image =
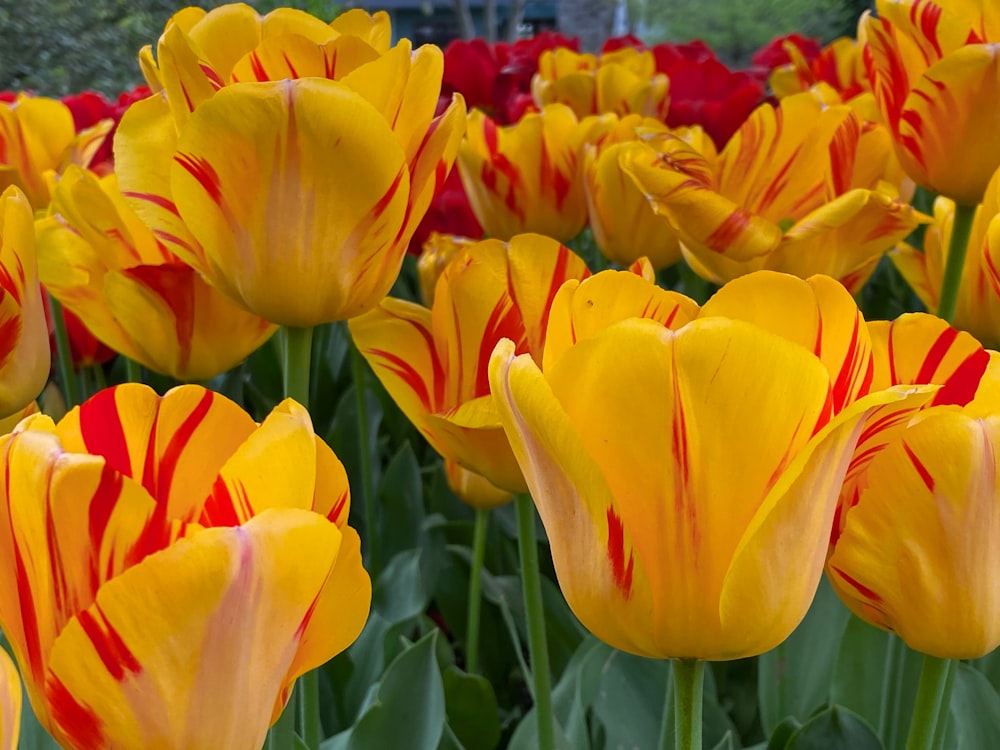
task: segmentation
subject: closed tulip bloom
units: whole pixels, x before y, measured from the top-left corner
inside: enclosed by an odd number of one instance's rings
[[[587,208],[580,176],[581,151],[584,145],[595,140],[614,124],[614,117],[589,118],[581,122],[568,106],[561,104],[549,104],[540,112],[526,115],[514,125],[500,127],[490,118],[475,109],[469,115],[466,136],[459,149],[458,164],[463,184],[476,217],[488,235],[505,241],[520,233],[540,233],[566,243],[586,226]]]
[[[868,77],[884,119],[893,134],[896,152],[906,172],[919,184],[969,206],[980,202],[991,175],[1000,165],[1000,143],[996,138],[995,112],[1000,105],[1000,41],[1000,13],[994,3],[948,3],[929,0],[877,0],[878,19],[866,11],[858,28],[866,46],[864,57]]]
[[[953,322],[955,327],[969,332],[987,346],[1000,348],[1000,170],[991,180],[976,213],[967,247]],[[904,243],[894,248],[889,257],[928,310],[938,309],[955,214],[955,203],[940,195],[934,202],[934,221],[925,232],[922,251]]]
[[[41,290],[38,277],[32,208],[23,193],[16,187],[8,187],[0,196],[0,418],[13,414],[31,403],[42,390],[48,378],[50,366],[50,353]]]
[[[538,70],[532,81],[532,92],[539,107],[553,103],[567,104],[578,117],[610,113],[622,116],[633,114],[664,119],[667,113],[669,81],[666,75],[656,72],[656,61],[652,52],[627,47],[597,56],[564,48],[543,52],[538,61]]]
[[[259,748],[288,698],[295,679],[347,647],[359,634],[369,611],[371,587],[361,564],[359,536],[347,524],[349,493],[344,467],[313,431],[308,413],[292,400],[281,403],[259,426],[232,401],[197,386],[181,386],[161,397],[145,386],[130,384],[103,391],[56,423],[44,416],[30,417],[0,442],[4,478],[0,519],[0,623],[21,669],[36,716],[62,746],[76,748]]]
[[[510,492],[524,491],[524,481],[509,446],[490,393],[487,372],[490,353],[501,337],[516,340],[519,351],[541,356],[549,307],[561,285],[569,279],[580,279],[590,275],[582,259],[552,239],[536,235],[520,235],[507,245],[497,240],[482,241],[458,253],[437,280],[432,309],[388,297],[376,310],[349,323],[353,340],[397,405],[432,445],[446,459],[485,477],[498,488]]]
[[[70,168],[56,184],[50,216],[37,222],[40,276],[48,289],[69,311],[76,314],[103,343],[152,370],[182,380],[207,379],[231,369],[259,347],[276,329],[272,324],[232,303],[162,245],[125,203],[112,176],[100,178],[77,168]]]
[[[529,356],[517,356],[513,342],[500,342],[491,359],[490,382],[503,422],[548,535],[559,584],[576,616],[594,635],[617,648],[651,658],[732,659],[760,654],[782,642],[805,615],[818,585],[839,489],[865,414],[873,405],[904,397],[890,390],[861,399],[832,417],[831,377],[821,361],[805,348],[743,321],[714,317],[694,321],[673,332],[654,320],[627,319],[575,344],[542,373]]]
[[[895,192],[878,184],[889,164],[889,143],[867,128],[848,105],[825,106],[808,93],[783,98],[779,107],[760,106],[712,161],[677,139],[666,136],[653,144],[659,153],[629,152],[624,164],[657,211],[665,216],[679,234],[686,259],[699,276],[719,284],[758,269],[778,270],[805,278],[821,273],[838,279],[854,293],[862,287],[883,253],[916,228],[921,216],[895,197]],[[868,147],[870,139],[882,149]]]
[[[274,323],[305,328],[362,314],[378,303],[394,283],[412,235],[454,160],[466,115],[460,97],[440,116],[434,117],[442,71],[441,51],[428,45],[413,51],[407,39],[384,52],[361,37],[335,33],[313,18],[334,37],[325,47],[292,24],[287,34],[264,35],[236,60],[220,29],[208,37],[219,46],[219,69],[205,81],[200,61],[189,62],[182,23],[169,24],[161,46],[160,72],[164,93],[133,105],[123,119],[116,138],[116,162],[121,189],[135,210],[165,245],[238,305]],[[162,58],[167,50],[179,59],[169,66]],[[279,30],[286,19],[280,13],[272,21]]]
[[[0,102],[0,191],[12,185],[23,191],[34,211],[43,210],[50,201],[49,175],[60,171],[70,164],[88,166],[100,148],[103,141],[113,124],[112,120],[104,120],[89,128],[76,132],[71,109],[58,100],[21,94],[11,103]]]
[[[996,543],[1000,527],[1000,401],[995,359],[972,401],[962,406],[938,406],[922,411],[877,452],[866,467],[864,486],[843,520],[841,533],[834,541],[827,566],[829,578],[842,600],[855,614],[872,624],[898,634],[912,649],[941,658],[978,658],[1000,646],[1000,552]]]

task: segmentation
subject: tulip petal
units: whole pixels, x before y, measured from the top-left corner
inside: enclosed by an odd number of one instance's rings
[[[196,519],[222,465],[255,430],[255,423],[238,405],[221,395],[195,386],[182,386],[172,389],[162,398],[148,387],[131,384],[104,390],[71,412],[58,424],[58,435],[66,451],[104,455],[111,467],[144,487],[164,507],[167,518],[186,520]]]
[[[362,314],[388,291],[397,274],[385,270],[401,263],[404,248],[397,240],[404,223],[410,184],[403,152],[385,120],[361,97],[337,82],[311,78],[280,82],[236,84],[225,88],[196,110],[180,138],[171,173],[171,192],[190,230],[206,250],[208,278],[234,300],[267,320],[284,325],[309,326]],[[323,207],[335,203],[336,212]]]
[[[162,746],[197,748],[261,747],[269,723],[281,708],[273,699],[283,689],[304,629],[336,561],[342,537],[338,529],[318,515],[305,511],[272,509],[240,527],[204,530],[143,561],[102,586],[95,603],[68,624],[53,646],[46,692],[57,728],[77,748],[144,748]],[[327,642],[327,658],[348,644]],[[90,703],[85,696],[101,696]]]
[[[0,750],[17,750],[20,736],[20,725],[22,701],[22,692],[20,676],[14,663],[6,651],[0,651],[0,712]]]
[[[315,77],[339,80],[355,69],[376,59],[379,54],[362,40],[352,36],[341,36],[322,44],[317,44],[306,37],[295,35],[265,37],[261,43],[237,63],[232,72],[233,82],[266,81]]]
[[[479,510],[489,510],[509,502],[514,497],[511,493],[500,489],[488,481],[481,475],[466,469],[454,461],[445,461],[444,465],[446,477],[450,488],[464,503]]]
[[[391,43],[391,20],[389,14],[385,11],[379,11],[370,15],[365,11],[359,8],[344,11],[329,23],[330,27],[341,34],[359,37],[367,42],[380,54],[387,52]]]
[[[997,472],[1000,420],[995,415],[978,420],[956,412],[936,410],[907,431],[872,462],[868,487],[850,513],[847,526],[834,548],[828,564],[829,577],[843,600],[858,616],[897,633],[913,649],[943,658],[977,658],[1000,646],[1000,592],[991,573],[1000,567],[1000,547],[995,542],[1000,531],[1000,477]]]

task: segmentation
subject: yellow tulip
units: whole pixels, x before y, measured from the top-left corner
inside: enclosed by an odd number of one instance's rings
[[[598,56],[587,53],[578,53],[568,48],[561,47],[541,53],[538,62],[538,71],[532,80],[532,94],[538,106],[560,102],[570,107],[578,117],[611,113],[621,116],[636,114],[665,120],[667,114],[669,81],[665,74],[656,72],[656,62],[651,51],[641,51],[628,47]]]
[[[623,155],[623,165],[650,200],[655,210],[664,215],[679,234],[686,260],[700,276],[719,284],[758,269],[778,270],[804,278],[821,273],[838,279],[854,293],[861,289],[883,253],[913,230],[922,216],[895,198],[895,192],[877,184],[887,173],[872,169],[872,163],[888,166],[889,143],[867,128],[848,105],[825,106],[809,92],[784,98],[778,108],[761,105],[720,152],[717,160],[707,159],[679,139],[665,136],[649,141],[656,153],[640,148]]]
[[[673,332],[655,320],[627,319],[577,342],[542,373],[529,356],[517,356],[513,341],[500,342],[490,362],[490,384],[505,428],[547,532],[560,587],[578,618],[593,634],[618,649],[653,658],[734,659],[762,653],[785,639],[806,613],[819,582],[840,486],[865,415],[875,405],[906,397],[901,392],[885,391],[861,399],[831,418],[831,379],[822,362],[806,349],[744,321],[715,317],[695,320]]]
[[[475,244],[476,241],[468,238],[432,232],[423,247],[417,263],[417,268],[422,302],[427,307],[433,307],[434,291],[438,280],[451,260],[459,254],[461,250]]]
[[[50,347],[38,275],[32,209],[23,193],[16,187],[7,187],[0,196],[0,418],[11,415],[33,402],[45,386],[50,370]]]
[[[258,748],[288,699],[294,679],[346,648],[360,633],[369,612],[371,586],[361,563],[359,537],[347,524],[349,493],[345,470],[329,448],[314,434],[308,413],[292,400],[281,403],[259,426],[236,404],[199,386],[181,386],[161,397],[145,386],[129,384],[101,392],[55,424],[46,416],[30,417],[0,443],[4,479],[0,520],[0,623],[20,667],[36,717],[63,746],[78,748]]]
[[[5,650],[0,649],[0,710],[0,750],[17,750],[19,743],[22,700],[22,692],[20,676],[15,665]]]
[[[458,165],[463,185],[477,219],[488,235],[505,241],[520,233],[540,233],[564,242],[576,236],[587,223],[587,208],[580,176],[581,151],[586,143],[594,141],[615,124],[613,115],[579,121],[570,108],[562,104],[549,104],[537,113],[529,113],[514,125],[499,127],[481,111],[474,110],[469,114],[467,132],[459,150]]]
[[[112,174],[102,179],[73,166],[57,181],[49,216],[36,222],[40,275],[47,289],[69,310],[78,316],[101,342],[150,369],[183,380],[207,379],[230,369],[258,348],[276,330],[274,326],[229,301],[163,246],[125,204]]]
[[[383,298],[396,279],[410,238],[454,160],[466,115],[459,96],[443,114],[434,118],[443,68],[441,50],[427,45],[413,52],[407,39],[381,52],[381,26],[354,13],[339,32],[337,19],[330,26],[277,10],[262,19],[246,6],[227,6],[224,12],[186,14],[168,25],[159,45],[158,74],[164,91],[129,108],[116,136],[116,165],[121,189],[138,215],[152,228],[158,239],[234,302],[276,324],[303,327],[349,318],[369,310]],[[212,45],[206,64],[194,51]]]
[[[947,3],[930,0],[877,0],[878,19],[866,11],[859,24],[859,34],[865,41],[867,74],[882,114],[892,133],[896,153],[904,169],[918,184],[967,205],[979,204],[991,175],[1000,165],[1000,142],[996,137],[996,111],[1000,106],[1000,51],[993,42],[1000,38],[1000,14],[995,3]]]
[[[497,341],[506,337],[516,341],[518,349],[542,357],[549,308],[562,283],[590,275],[582,259],[552,239],[536,235],[518,235],[508,245],[497,240],[481,241],[461,251],[447,266],[437,282],[432,309],[389,297],[375,310],[348,323],[355,343],[398,406],[429,442],[446,459],[480,475],[499,488],[508,492],[524,491],[524,481],[503,432],[490,392],[487,374],[489,355]]]
[[[986,345],[994,347],[1000,346],[1000,169],[990,181],[976,214],[967,247],[953,323],[955,327],[969,332]],[[938,309],[955,212],[954,201],[939,195],[934,204],[934,223],[926,229],[922,251],[905,244],[898,245],[888,256],[929,311]]]

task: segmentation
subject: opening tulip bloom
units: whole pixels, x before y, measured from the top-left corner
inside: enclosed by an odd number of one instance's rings
[[[679,140],[665,135],[649,141],[658,153],[638,148],[622,154],[623,167],[631,174],[657,211],[667,217],[680,236],[685,259],[700,276],[719,284],[758,269],[778,270],[805,278],[822,273],[838,279],[855,294],[869,277],[882,254],[916,227],[922,217],[878,184],[889,164],[889,145],[876,130],[866,130],[857,114],[847,105],[825,106],[808,93],[784,98],[777,109],[766,104],[757,109],[713,161]]]
[[[859,35],[865,42],[864,59],[868,78],[882,114],[892,133],[897,156],[909,176],[919,184],[967,206],[979,203],[991,175],[1000,165],[1000,140],[996,139],[996,112],[1000,105],[1000,47],[997,43],[1000,16],[995,3],[940,3],[929,0],[877,0],[878,19],[866,12],[860,22]]]
[[[198,23],[186,35],[179,22],[169,26],[160,45],[160,74],[164,93],[133,105],[123,119],[116,137],[116,164],[123,193],[164,244],[238,305],[274,323],[303,328],[359,315],[379,303],[395,281],[411,237],[455,157],[466,113],[460,97],[440,116],[434,117],[442,71],[441,50],[426,45],[413,52],[407,39],[382,53],[362,38],[339,32],[314,19],[330,40],[315,42],[294,24],[285,35],[252,37],[244,53],[217,70],[183,62],[191,56]],[[234,51],[212,36],[221,47],[214,54],[225,57]],[[245,6],[227,11],[231,15],[255,13]],[[211,28],[220,33],[228,26],[216,24]],[[284,14],[272,19],[280,27]]]
[[[23,193],[17,187],[8,187],[0,196],[0,418],[13,414],[32,402],[45,386],[50,371],[50,352],[41,290],[38,278],[32,208]]]
[[[819,582],[838,494],[865,413],[875,405],[904,397],[901,393],[885,391],[855,402],[832,418],[831,380],[822,362],[806,349],[743,321],[715,317],[693,321],[674,332],[653,320],[627,319],[575,344],[542,373],[529,357],[517,356],[512,341],[500,342],[490,362],[490,384],[505,428],[547,532],[560,586],[575,614],[593,634],[616,648],[652,658],[734,659],[762,653],[783,641],[806,613]]]
[[[388,297],[373,311],[348,323],[355,343],[397,405],[444,458],[485,477],[496,486],[510,492],[524,491],[524,480],[512,454],[491,397],[487,375],[489,356],[496,342],[505,337],[516,341],[519,351],[541,354],[549,306],[563,282],[590,275],[583,260],[554,240],[537,235],[519,235],[507,245],[496,240],[483,241],[460,250],[438,279],[431,309]],[[505,501],[510,496],[497,493],[492,498]]]
[[[257,750],[286,702],[295,679],[347,647],[360,634],[369,610],[372,587],[361,564],[359,536],[347,525],[349,494],[345,470],[329,448],[314,435],[308,413],[292,400],[281,403],[259,426],[232,401],[197,386],[181,386],[161,397],[145,386],[129,384],[103,391],[56,424],[44,416],[30,417],[0,442],[4,478],[0,519],[0,623],[20,666],[35,713],[62,746],[77,748],[225,748]]]
[[[47,288],[70,312],[77,314],[103,343],[154,371],[182,380],[206,379],[225,372],[254,352],[274,331],[276,327],[231,302],[164,247],[126,205],[112,176],[100,178],[73,166],[57,181],[49,217],[37,221],[40,275]]]

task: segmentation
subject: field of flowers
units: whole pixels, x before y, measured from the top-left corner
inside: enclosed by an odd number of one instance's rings
[[[388,14],[351,10],[330,21],[288,8],[262,15],[242,4],[180,10],[137,56],[147,84],[112,100],[91,91],[57,100],[17,91],[0,94],[0,622],[0,749],[577,750],[984,750],[1000,747],[1000,368],[1000,228],[1000,5],[986,0],[879,0],[852,37],[821,44],[797,35],[774,40],[743,70],[728,69],[703,42],[649,46],[631,36],[608,40],[599,54],[580,53],[578,41],[549,31],[511,44],[456,40],[444,50],[393,39]]]

